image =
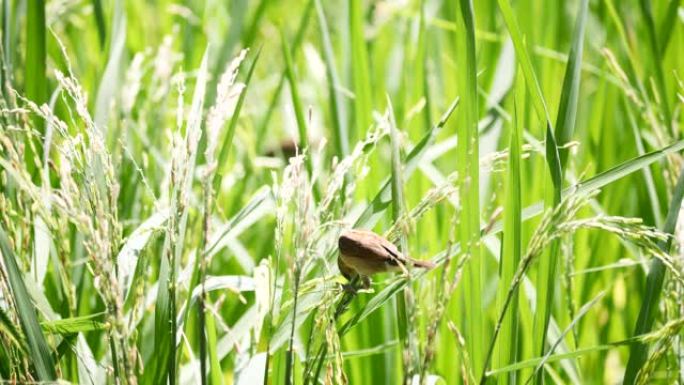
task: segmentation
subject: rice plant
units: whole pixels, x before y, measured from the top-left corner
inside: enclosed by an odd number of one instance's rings
[[[684,105],[684,7],[679,0],[617,2],[612,0],[526,1],[363,0],[235,1],[3,0],[0,49],[0,382],[14,384],[436,384],[684,384],[684,227],[678,222],[684,196],[682,112]]]

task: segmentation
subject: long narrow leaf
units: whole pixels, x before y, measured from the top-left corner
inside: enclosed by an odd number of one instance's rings
[[[48,321],[41,323],[42,328],[48,332],[56,334],[66,335],[92,331],[105,330],[109,328],[107,324],[101,321],[102,312],[90,315],[86,316],[69,318],[51,321]]]
[[[369,71],[368,56],[363,27],[362,4],[362,0],[349,0],[349,12],[350,24],[349,28],[351,37],[351,67],[354,89],[354,109],[355,129],[353,138],[362,138],[366,130],[372,122],[372,98]]]
[[[124,55],[127,31],[127,26],[126,11],[122,0],[115,0],[114,5],[114,14],[111,29],[109,45],[108,59],[98,87],[95,102],[95,106],[94,119],[97,126],[102,132],[107,132],[107,125],[112,101],[115,97],[121,85],[120,78]]]
[[[515,99],[516,113],[516,119],[511,130],[509,145],[509,157],[506,181],[506,195],[504,211],[504,229],[502,254],[499,266],[500,272],[500,280],[497,301],[499,312],[501,312],[507,293],[521,259],[522,251],[522,232],[521,169],[521,143],[520,132],[524,126],[523,110],[525,103],[525,90],[519,73]],[[506,315],[502,325],[498,347],[498,358],[497,367],[505,366],[515,363],[520,339],[518,324],[518,295],[516,290],[511,301],[510,309]],[[501,384],[516,383],[515,372],[499,378]]]
[[[661,51],[659,47],[658,38],[656,30],[655,23],[652,12],[652,5],[650,0],[640,0],[642,14],[645,20],[650,50],[652,55],[652,59],[655,75],[655,85],[660,98],[659,102],[662,109],[665,125],[669,127],[672,123],[672,119],[671,110],[669,104],[664,74]]]
[[[46,33],[45,0],[29,0],[27,3],[27,18],[26,73],[25,77],[26,85],[26,97],[40,105],[47,100],[46,59]]]
[[[257,129],[257,138],[263,138],[269,125],[272,114],[276,107],[286,80],[286,69],[283,69],[277,85],[263,119]],[[308,0],[299,22],[296,34],[291,45],[292,55],[298,50],[300,46],[309,23],[310,15],[313,9],[314,0]],[[261,150],[262,141],[257,141],[257,151]]]
[[[664,57],[665,54],[673,33],[674,26],[676,25],[677,17],[681,0],[670,0],[664,19],[664,22],[661,24],[660,29],[658,34],[660,39],[658,44],[660,52],[661,57]]]
[[[16,306],[17,313],[27,344],[31,361],[36,372],[37,378],[42,381],[53,381],[57,379],[51,352],[37,318],[35,307],[24,283],[21,272],[16,261],[16,257],[10,246],[10,242],[4,229],[0,226],[0,250],[2,253],[7,276],[12,292],[13,300]]]
[[[404,349],[403,359],[404,371],[404,382],[408,382],[418,370],[418,349],[416,345],[416,336],[413,323],[415,316],[414,295],[412,291],[411,278],[410,272],[411,268],[409,264],[409,284],[404,287],[404,292],[397,302],[397,313],[399,329],[399,333]],[[405,209],[404,192],[404,180],[400,152],[398,135],[399,135],[394,118],[394,113],[391,102],[388,96],[388,117],[390,128],[391,158],[391,171],[392,218],[395,223],[400,220],[404,214]],[[403,253],[408,253],[406,234],[403,230],[399,237],[399,251]]]
[[[653,258],[649,268],[642,303],[633,336],[649,333],[653,326],[657,312],[659,300],[662,290],[666,269],[661,259],[657,258]],[[624,384],[630,385],[634,383],[638,373],[644,364],[648,356],[648,345],[643,342],[631,344],[629,358],[625,371]],[[672,198],[663,230],[666,234],[673,235],[677,223],[684,193],[684,170],[681,170]],[[669,252],[672,242],[673,237],[668,237],[666,241],[660,242],[659,247],[665,252]]]
[[[214,176],[213,186],[214,190],[219,190],[221,180],[224,175],[223,170],[228,162],[229,158],[230,150],[233,144],[233,139],[242,108],[247,94],[247,90],[261,53],[261,47],[259,47],[252,61],[244,82],[245,86],[241,93],[237,102],[226,133],[220,147],[216,172]]]
[[[283,53],[283,57],[285,58],[286,72],[292,103],[295,114],[299,137],[299,142],[298,146],[300,151],[306,151],[306,168],[310,178],[313,176],[312,150],[309,145],[308,128],[307,122],[304,116],[304,110],[299,93],[292,55],[289,46],[285,37],[281,34],[281,41]]]
[[[568,60],[561,93],[555,131],[556,146],[565,144],[571,139],[575,125],[581,73],[581,64],[583,55],[584,35],[586,21],[588,10],[588,0],[581,1],[573,37],[573,43],[569,53]],[[541,354],[545,353],[547,332],[555,295],[555,290],[559,279],[558,264],[561,239],[556,239],[551,243],[547,255],[540,259],[537,283],[538,292],[534,323],[535,348]],[[568,149],[558,153],[558,163],[550,164],[553,182],[553,206],[559,205],[561,198],[561,192],[565,166],[568,156]],[[538,372],[537,383],[541,383],[542,372]],[[547,155],[549,152],[549,139],[547,135]]]
[[[459,194],[462,207],[460,214],[459,240],[462,252],[471,255],[465,269],[463,288],[464,304],[466,309],[465,330],[467,346],[475,372],[478,373],[482,371],[485,334],[482,296],[485,277],[484,264],[481,258],[480,230],[479,177],[478,97],[477,92],[477,68],[475,38],[475,21],[472,0],[460,0],[460,15],[463,25],[459,47],[465,50],[465,71],[460,68],[459,91],[463,96],[464,108],[458,134],[457,161],[457,168],[460,178]]]
[[[325,15],[320,0],[315,0],[315,4],[321,33],[322,42],[328,85],[332,123],[335,130],[334,142],[336,147],[337,153],[340,158],[346,157],[349,153],[349,142],[348,131],[345,119],[342,118],[343,110],[342,97],[339,89],[341,86],[339,76],[336,69],[332,44]]]
[[[104,13],[102,5],[102,0],[92,0],[93,12],[97,28],[98,36],[101,49],[104,49],[106,41],[106,26],[104,17]]]
[[[25,89],[26,97],[39,105],[47,101],[48,90],[47,87],[46,64],[46,25],[45,4],[45,0],[28,0],[26,6],[26,55],[24,79],[25,79]],[[35,158],[40,157],[40,154],[34,154],[33,147],[27,142],[25,147],[26,151],[25,157],[28,170],[33,174],[35,173]],[[38,133],[44,133],[44,126],[43,119],[36,116],[33,120],[33,124]],[[26,140],[32,140],[32,137],[28,136]],[[3,90],[6,88],[3,83]],[[4,32],[8,31],[7,27]],[[9,7],[6,7],[6,12]]]

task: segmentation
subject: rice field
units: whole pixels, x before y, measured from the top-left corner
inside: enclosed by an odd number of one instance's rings
[[[684,384],[684,227],[679,220],[684,192],[684,6],[681,1],[545,0],[205,0],[2,0],[0,38],[0,384],[239,384],[423,384]]]

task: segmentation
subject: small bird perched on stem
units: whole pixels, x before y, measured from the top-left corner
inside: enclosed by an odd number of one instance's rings
[[[403,255],[394,244],[374,232],[363,230],[352,229],[341,232],[338,242],[339,251],[338,266],[342,275],[350,281],[354,276],[359,275],[363,281],[364,287],[368,288],[370,284],[369,276],[377,273],[405,271],[408,262],[413,267],[432,269],[436,265],[429,261],[416,260]]]

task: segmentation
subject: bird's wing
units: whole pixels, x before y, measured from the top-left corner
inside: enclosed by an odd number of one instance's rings
[[[400,263],[403,264],[405,263],[400,253],[398,255],[398,251],[386,246],[387,245],[381,245],[385,252],[386,256],[385,262],[389,264],[394,266],[398,266]]]

